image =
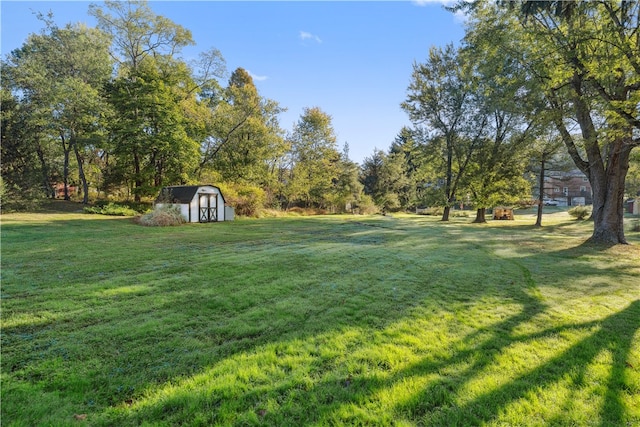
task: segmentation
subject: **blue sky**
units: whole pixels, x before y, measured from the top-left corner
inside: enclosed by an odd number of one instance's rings
[[[289,110],[279,116],[281,127],[289,132],[306,107],[318,107],[331,116],[339,147],[348,141],[351,159],[359,163],[372,154],[375,147],[386,151],[404,125],[411,125],[399,105],[405,98],[414,62],[424,62],[431,46],[443,46],[449,43],[457,44],[464,35],[462,20],[442,8],[442,1],[356,1],[352,2],[330,1],[311,2],[291,1],[230,2],[214,1],[156,1],[148,3],[154,11],[191,30],[196,46],[185,49],[181,55],[187,60],[212,47],[219,49],[226,61],[228,73],[241,66],[250,72],[261,95],[276,101]],[[35,18],[34,11],[47,12],[51,10],[58,25],[80,22],[93,26],[96,22],[87,14],[89,2],[40,1],[36,2],[1,0],[1,49],[3,57],[12,50],[22,45],[29,33],[39,32],[43,25]]]

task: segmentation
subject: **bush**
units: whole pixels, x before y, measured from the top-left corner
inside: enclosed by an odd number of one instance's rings
[[[110,205],[119,206],[123,208],[128,208],[135,211],[140,214],[147,213],[153,209],[153,204],[150,202],[139,202],[124,200],[117,201],[117,204],[111,200],[99,199],[101,200],[96,200],[93,204],[94,207],[104,208]]]
[[[292,207],[286,211],[288,215],[295,216],[306,216],[325,215],[329,213],[326,209],[316,208],[308,208],[296,207]]]
[[[90,214],[98,214],[114,216],[135,216],[140,213],[129,207],[113,203],[109,203],[105,206],[85,207],[83,212]]]
[[[444,207],[431,207],[423,209],[417,209],[417,212],[419,215],[434,216],[442,217],[444,213]],[[451,209],[449,213],[449,217],[452,218],[458,217],[462,218],[466,218],[470,216],[470,211],[464,211]]]
[[[180,207],[173,205],[165,205],[161,207],[157,207],[152,211],[140,217],[138,221],[141,225],[148,226],[173,226],[180,225],[186,222],[180,211]]]
[[[569,209],[568,214],[577,220],[583,220],[587,218],[591,215],[591,210],[588,208],[584,206],[576,206]]]
[[[46,199],[43,192],[38,188],[27,188],[23,189],[15,185],[8,185],[0,176],[0,212],[6,213],[11,212],[33,212],[38,210],[40,206]]]
[[[430,207],[424,209],[418,210],[418,214],[422,215],[433,216],[442,216],[444,212],[444,208],[442,207]]]
[[[378,208],[375,204],[371,196],[367,195],[362,195],[359,201],[354,204],[354,213],[356,213],[364,215],[368,215],[376,213],[380,210]]]
[[[258,217],[265,204],[266,198],[266,193],[262,188],[250,185],[242,184],[220,184],[219,187],[224,195],[225,200],[230,206],[234,207],[236,215],[251,217]]]

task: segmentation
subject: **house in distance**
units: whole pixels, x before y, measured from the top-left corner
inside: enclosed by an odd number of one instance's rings
[[[234,219],[234,211],[232,207],[225,205],[225,200],[221,191],[218,187],[211,185],[197,185],[195,186],[170,186],[162,188],[158,197],[155,202],[156,207],[160,207],[171,205],[178,206],[182,215],[187,222],[196,222],[204,223],[208,222],[229,221]]]

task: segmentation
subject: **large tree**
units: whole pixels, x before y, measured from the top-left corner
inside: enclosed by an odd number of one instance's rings
[[[159,187],[169,184],[185,184],[196,166],[199,156],[199,146],[197,141],[187,133],[189,116],[184,115],[182,87],[188,87],[189,73],[182,63],[165,56],[149,57],[142,61],[135,70],[131,70],[125,78],[118,78],[111,85],[109,91],[109,99],[116,113],[111,124],[113,143],[111,151],[117,158],[111,166],[115,171],[115,175],[132,184],[135,198],[138,202],[142,197],[155,195]]]
[[[487,124],[486,117],[480,109],[470,66],[453,46],[448,44],[444,49],[435,47],[430,48],[428,61],[421,64],[414,64],[406,101],[402,103],[402,107],[416,126],[422,128],[427,136],[425,148],[442,156],[445,164],[440,176],[444,181],[443,189],[444,199],[440,203],[444,205],[443,222],[448,220],[451,207],[455,203],[461,181],[473,156],[481,141]]]
[[[193,118],[185,104],[189,100],[195,103],[193,88],[197,87],[190,73],[190,69],[177,56],[182,48],[194,43],[190,31],[166,18],[156,14],[150,9],[146,1],[106,1],[103,5],[92,4],[89,11],[97,20],[99,28],[111,35],[113,42],[113,56],[118,64],[118,73],[109,90],[109,101],[117,114],[111,128],[113,146],[110,151],[116,155],[116,161],[111,164],[106,172],[113,180],[127,183],[132,186],[135,199],[154,194],[157,188],[166,183],[184,183],[196,167],[198,156],[198,138],[188,131],[197,128],[187,123]]]
[[[553,113],[553,122],[575,164],[589,179],[593,192],[593,210],[594,230],[590,240],[609,244],[626,243],[623,224],[623,206],[625,182],[631,151],[640,144],[640,116],[638,108],[640,104],[640,2],[601,0],[603,1],[506,2],[520,7],[507,7],[484,1],[475,3],[471,10],[470,29],[482,31],[503,49],[518,59],[538,81]],[[572,131],[572,124],[577,122],[580,132],[578,139]]]
[[[242,68],[238,68],[230,76],[228,87],[219,92],[219,99],[211,104],[212,124],[209,135],[204,140],[201,147],[202,155],[198,172],[199,174],[208,169],[213,169],[223,181],[250,184],[264,186],[273,180],[269,179],[276,173],[274,163],[284,152],[283,132],[280,128],[277,115],[284,110],[274,101],[261,97],[250,74]]]
[[[95,17],[98,23],[98,28],[111,35],[114,47],[113,56],[121,67],[135,70],[146,58],[161,55],[176,56],[183,47],[194,44],[191,31],[152,11],[145,0],[135,1],[137,0],[115,1],[108,0],[100,4],[90,4],[89,13]]]
[[[486,128],[482,139],[478,145],[463,181],[465,187],[470,194],[477,211],[475,222],[479,223],[486,222],[485,215],[486,208],[500,204],[512,204],[529,196],[530,192],[528,182],[523,176],[529,154],[528,149],[534,141],[537,134],[548,124],[542,112],[545,107],[533,81],[520,63],[488,38],[478,36],[472,31],[468,31],[463,43],[463,52],[472,68],[475,98],[478,114],[485,117]]]
[[[372,198],[375,204],[384,212],[401,208],[401,197],[404,192],[410,185],[410,181],[408,177],[405,173],[405,160],[404,156],[398,153],[387,154],[380,150],[376,149],[373,154],[365,159],[362,166],[360,179],[364,187],[364,193]]]
[[[421,198],[422,189],[425,179],[425,175],[424,171],[425,167],[426,159],[424,147],[415,131],[407,127],[403,127],[398,134],[392,143],[389,149],[389,156],[397,157],[401,164],[401,172],[403,179],[403,187],[399,189],[398,197],[399,197],[400,206],[405,209],[417,207]]]
[[[71,155],[75,155],[79,177],[83,190],[83,202],[88,203],[88,185],[84,171],[84,150],[95,143],[95,139],[103,124],[102,119],[108,107],[101,94],[103,86],[111,75],[112,65],[109,54],[109,38],[99,30],[88,28],[83,25],[73,25],[69,24],[62,28],[57,27],[50,17],[40,16],[46,22],[46,30],[41,34],[32,34],[21,48],[14,51],[9,55],[7,65],[4,69],[8,72],[12,87],[20,98],[21,104],[31,112],[29,119],[33,130],[42,130],[50,137],[55,137],[61,147],[64,159],[63,175],[65,199],[69,199],[68,187]]]
[[[334,185],[340,172],[339,168],[340,154],[337,149],[336,136],[332,124],[332,117],[317,107],[305,108],[288,139],[291,149],[291,163],[289,170],[287,190],[289,202],[299,202],[308,207],[327,207],[331,201],[329,196],[334,189]]]

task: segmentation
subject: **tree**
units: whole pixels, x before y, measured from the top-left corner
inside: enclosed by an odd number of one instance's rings
[[[537,213],[535,227],[542,227],[542,218],[544,205],[545,191],[545,185],[544,187],[546,173],[552,160],[558,153],[563,144],[561,139],[555,135],[541,135],[533,144],[531,148],[531,158],[538,164],[531,169],[537,169],[538,185]]]
[[[135,70],[147,58],[159,55],[166,55],[172,57],[178,54],[182,47],[194,44],[190,31],[166,18],[155,14],[149,7],[147,1],[143,0],[112,1],[108,0],[101,5],[93,4],[89,5],[89,13],[97,19],[98,28],[110,35],[112,38],[115,50],[113,55],[121,68]]]
[[[52,160],[55,156],[55,150],[39,129],[37,122],[29,109],[30,105],[22,102],[10,91],[4,66],[0,76],[3,80],[1,87],[0,118],[1,142],[0,146],[2,162],[0,163],[3,192],[2,208],[18,208],[44,196],[54,197],[55,193],[51,184],[55,179]]]
[[[463,54],[471,65],[474,85],[473,91],[476,95],[472,98],[477,104],[478,116],[484,116],[486,127],[462,183],[470,193],[476,206],[476,223],[486,223],[485,213],[486,208],[500,204],[512,204],[529,195],[529,185],[523,175],[527,164],[528,150],[540,129],[548,125],[544,115],[545,105],[538,92],[533,81],[518,61],[503,50],[489,38],[469,30],[464,39]]]
[[[402,159],[402,172],[404,179],[405,186],[399,190],[398,195],[401,207],[405,209],[417,206],[421,197],[422,186],[424,183],[424,171],[426,159],[424,152],[424,147],[420,142],[416,132],[407,127],[403,127],[390,146],[389,153],[390,156],[395,156]]]
[[[459,185],[484,132],[486,125],[486,118],[478,108],[476,94],[473,90],[473,77],[464,58],[451,44],[442,49],[434,47],[430,49],[428,62],[421,64],[414,64],[411,82],[408,89],[409,94],[406,101],[402,103],[402,107],[416,126],[424,126],[429,136],[428,143],[424,148],[441,154],[444,159],[445,169],[442,173],[444,177],[444,210],[442,221],[448,221],[451,207],[455,202]]]
[[[384,212],[401,208],[401,203],[400,196],[402,192],[408,186],[409,181],[404,172],[405,160],[402,155],[394,154],[387,155],[383,151],[376,149],[372,155],[364,160],[361,170],[360,180],[364,187],[364,193],[372,198],[375,204]]]
[[[103,32],[80,25],[68,25],[63,28],[57,27],[49,17],[40,16],[46,23],[46,32],[42,34],[32,34],[21,48],[12,52],[9,58],[8,70],[14,88],[21,97],[21,103],[32,105],[29,109],[33,114],[30,120],[39,122],[49,135],[55,135],[62,149],[64,160],[63,175],[65,199],[69,199],[68,187],[71,153],[75,155],[79,177],[83,190],[83,203],[88,203],[88,185],[84,171],[84,149],[93,143],[103,125],[101,119],[108,108],[101,95],[102,87],[111,75],[112,65],[109,55],[109,39]]]
[[[125,78],[118,78],[110,85],[109,100],[117,114],[110,125],[114,144],[111,152],[117,157],[112,167],[118,171],[115,175],[133,184],[135,200],[140,201],[142,197],[156,194],[159,187],[169,184],[185,184],[198,163],[199,153],[198,142],[187,133],[188,118],[184,113],[183,105],[184,99],[179,87],[188,87],[189,74],[183,63],[174,61],[168,57],[159,56],[155,58],[149,57],[139,63],[135,70],[131,70]]]
[[[522,9],[495,6],[482,2],[477,3],[472,10],[471,28],[480,29],[491,35],[501,47],[519,60],[537,80],[553,112],[553,122],[575,164],[589,179],[593,192],[593,210],[594,230],[590,240],[594,242],[613,244],[626,243],[623,224],[623,207],[625,180],[632,150],[640,144],[640,117],[637,109],[640,102],[640,52],[639,33],[640,3],[636,2],[599,1],[551,2],[521,2]],[[580,139],[576,138],[570,128],[576,122],[580,130]]]
[[[333,182],[333,188],[329,196],[329,201],[339,212],[353,211],[358,205],[362,198],[363,187],[359,180],[359,173],[360,169],[357,163],[350,160],[349,155],[349,148],[348,143],[345,143],[337,165],[337,175]]]
[[[212,105],[212,124],[210,132],[202,146],[202,157],[200,162],[199,171],[209,168],[216,170],[224,181],[252,184],[264,186],[275,173],[274,161],[284,153],[284,142],[277,115],[284,110],[274,101],[261,97],[249,73],[242,68],[238,68],[231,74],[228,87],[221,92],[220,100]]]
[[[113,56],[118,64],[118,76],[109,88],[109,100],[114,110],[118,113],[111,127],[113,145],[111,152],[116,155],[116,162],[111,164],[107,176],[132,184],[135,200],[140,201],[142,196],[152,195],[166,181],[173,183],[184,183],[195,168],[198,157],[198,144],[192,123],[193,116],[185,113],[190,110],[186,104],[195,105],[195,83],[186,64],[176,57],[182,48],[193,43],[190,31],[155,13],[149,8],[146,1],[106,1],[103,6],[92,4],[89,11],[97,20],[99,28],[112,36],[114,49]]]
[[[327,196],[331,194],[334,189],[334,183],[338,179],[339,171],[338,166],[340,159],[340,154],[337,149],[336,137],[331,123],[332,117],[317,107],[305,108],[288,139],[291,147],[291,163],[287,189],[289,202],[300,201],[307,207],[313,206],[326,207],[330,202]]]

